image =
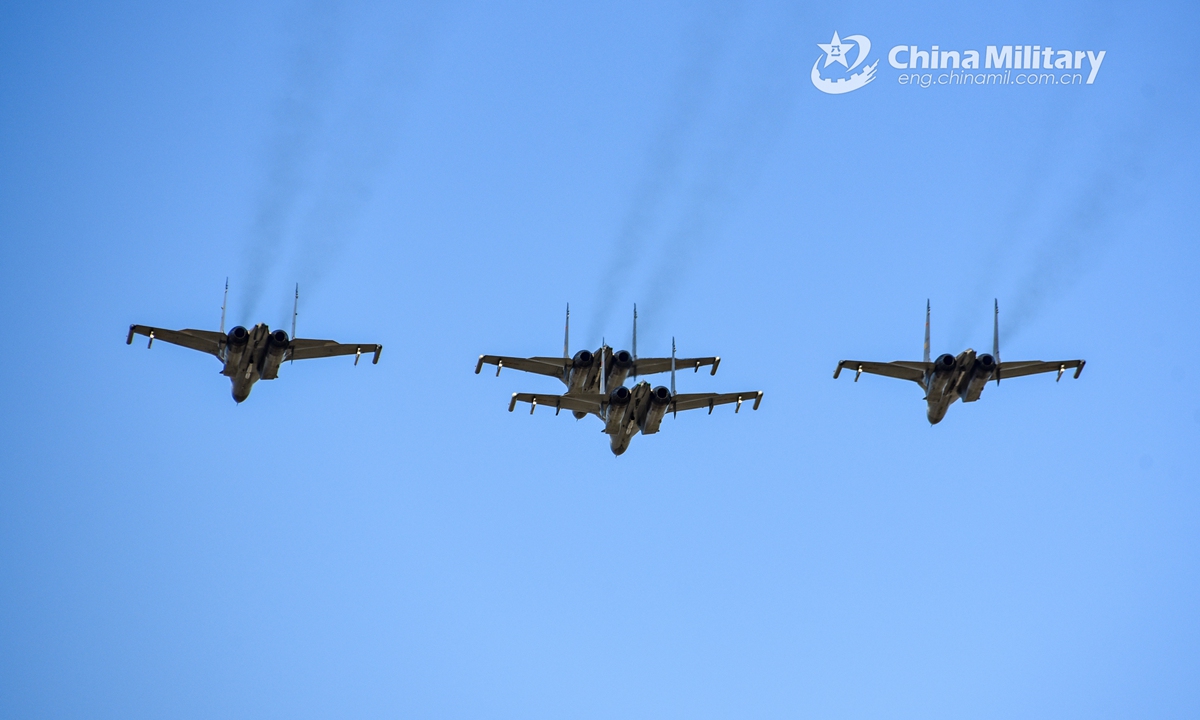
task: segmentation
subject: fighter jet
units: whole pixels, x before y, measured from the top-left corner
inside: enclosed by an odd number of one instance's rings
[[[508,410],[513,412],[517,402],[526,402],[531,404],[531,415],[539,405],[556,407],[556,415],[564,408],[572,411],[577,419],[589,414],[597,416],[604,424],[603,432],[610,436],[610,449],[618,457],[626,451],[633,436],[640,432],[645,435],[657,433],[666,414],[706,407],[711,415],[714,406],[735,403],[735,413],[739,411],[743,402],[753,400],[753,409],[758,410],[763,392],[675,394],[675,373],[680,362],[675,359],[675,343],[672,339],[672,356],[668,361],[671,374],[671,389],[661,386],[652,388],[649,383],[642,381],[630,388],[621,385],[609,392],[606,385],[601,385],[599,393],[579,392],[560,395],[533,393],[513,393]],[[597,354],[601,358],[600,379],[607,377],[605,358],[611,357],[610,349],[603,344]]]
[[[341,344],[334,341],[294,338],[298,306],[298,288],[297,284],[294,307],[291,338],[282,328],[272,332],[266,323],[259,324],[248,330],[240,325],[225,334],[225,303],[223,301],[220,332],[189,329],[171,330],[135,324],[130,326],[126,344],[131,344],[135,334],[149,337],[148,348],[158,340],[211,354],[223,363],[222,374],[231,379],[233,400],[239,404],[247,399],[256,381],[276,379],[281,363],[289,361],[345,355],[355,355],[355,366],[363,353],[374,353],[372,364],[378,363],[382,350],[382,344]],[[225,301],[228,295],[228,280],[225,289]]]
[[[1059,382],[1066,369],[1075,368],[1074,377],[1079,378],[1085,364],[1085,360],[1000,362],[997,300],[995,304],[993,350],[991,354],[976,354],[976,350],[968,349],[957,356],[942,354],[934,361],[930,362],[930,306],[927,300],[927,314],[925,327],[924,360],[920,362],[900,361],[886,363],[844,360],[839,363],[833,376],[836,380],[844,367],[855,370],[855,383],[863,372],[914,381],[925,391],[928,421],[932,424],[940,423],[952,402],[961,399],[964,403],[978,400],[987,382],[994,379],[998,385],[1001,379],[1056,371]]]
[[[563,357],[536,357],[522,358],[480,354],[474,373],[479,374],[484,364],[497,365],[497,377],[502,369],[507,368],[558,378],[567,388],[566,395],[598,394],[602,387],[621,387],[627,378],[666,372],[672,369],[672,358],[637,358],[637,309],[634,305],[632,351],[615,350],[604,345],[594,352],[584,349],[571,356],[569,352],[569,304],[567,304]],[[720,357],[680,358],[674,364],[680,368],[691,368],[695,373],[703,366],[711,366],[710,375],[715,375],[720,362]],[[575,410],[573,415],[580,420],[589,411]]]

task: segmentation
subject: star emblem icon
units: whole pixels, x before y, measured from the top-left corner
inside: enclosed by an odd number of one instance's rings
[[[820,49],[825,53],[825,62],[823,67],[827,67],[834,62],[841,63],[843,67],[850,68],[846,58],[846,54],[849,49],[855,46],[854,42],[847,43],[843,42],[835,30],[831,42],[827,44],[817,44]]]

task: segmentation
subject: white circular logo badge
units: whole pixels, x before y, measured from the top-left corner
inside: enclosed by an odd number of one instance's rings
[[[828,94],[843,94],[863,87],[874,79],[878,60],[856,73],[852,72],[867,59],[871,45],[870,40],[862,35],[851,35],[841,40],[836,30],[829,44],[817,44],[824,54],[814,63],[811,73],[811,80],[817,89]],[[836,66],[831,72],[835,75],[840,74],[844,77],[824,77],[825,70],[832,64],[840,64],[843,69],[839,74]],[[848,63],[848,56],[851,50],[856,51],[853,64]],[[820,64],[824,57],[824,65]]]

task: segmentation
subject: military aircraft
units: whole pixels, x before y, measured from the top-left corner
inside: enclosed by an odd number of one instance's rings
[[[211,354],[223,363],[222,374],[231,379],[233,399],[239,404],[247,399],[256,381],[276,379],[281,363],[289,361],[347,355],[355,355],[355,366],[363,353],[374,353],[372,364],[378,363],[382,350],[382,344],[341,344],[334,341],[294,338],[298,304],[298,288],[297,284],[292,324],[292,336],[281,329],[271,331],[267,324],[259,324],[248,330],[240,325],[225,333],[225,303],[223,301],[220,332],[189,329],[171,330],[141,325],[130,325],[126,344],[131,344],[135,334],[149,337],[147,348],[151,347],[155,339]],[[228,280],[225,289],[225,301],[228,295]]]
[[[571,356],[569,352],[569,304],[567,304],[563,357],[536,357],[522,358],[480,354],[474,373],[479,374],[484,364],[497,365],[496,376],[505,368],[555,377],[567,386],[566,395],[597,394],[604,387],[622,386],[627,378],[666,372],[672,370],[672,358],[637,358],[637,309],[634,305],[632,351],[615,350],[605,345],[594,352],[584,349]],[[703,366],[711,366],[710,375],[715,375],[720,362],[719,357],[677,359],[674,364],[681,368],[691,368],[695,373]],[[573,415],[580,420],[588,411],[575,410]]]
[[[978,400],[987,382],[994,379],[998,385],[1001,379],[1042,373],[1057,372],[1059,382],[1065,370],[1075,368],[1074,377],[1079,378],[1085,364],[1085,360],[1000,362],[997,300],[995,304],[993,350],[991,354],[978,354],[971,348],[956,356],[945,354],[930,362],[930,306],[927,300],[927,314],[925,327],[924,360],[920,362],[898,361],[887,363],[844,360],[839,363],[833,376],[836,380],[843,368],[855,369],[855,383],[863,372],[914,381],[924,390],[927,404],[927,418],[931,424],[937,424],[943,419],[950,405],[960,398],[964,403]]]
[[[508,410],[513,412],[517,402],[526,402],[531,404],[531,415],[539,405],[556,407],[556,415],[564,408],[572,411],[577,419],[589,414],[597,416],[604,424],[603,433],[610,435],[610,449],[617,457],[626,451],[633,436],[640,432],[645,435],[656,434],[666,414],[706,407],[711,415],[714,406],[735,403],[735,413],[739,411],[743,402],[753,399],[753,409],[758,410],[763,392],[675,394],[675,375],[678,362],[675,357],[675,343],[673,338],[669,369],[671,373],[671,389],[661,386],[652,388],[648,382],[640,381],[631,388],[620,385],[608,393],[607,385],[602,385],[599,393],[579,392],[560,395],[533,393],[513,393]],[[603,344],[597,354],[601,358],[600,379],[607,377],[605,359],[611,349]]]

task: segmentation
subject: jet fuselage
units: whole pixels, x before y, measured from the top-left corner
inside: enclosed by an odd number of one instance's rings
[[[931,424],[937,424],[943,419],[950,405],[955,401],[972,402],[978,399],[986,383],[993,378],[996,367],[995,359],[989,354],[976,355],[974,349],[968,349],[956,357],[946,354],[939,356],[934,363],[934,367],[925,374],[922,385],[926,392],[927,418]]]
[[[610,393],[605,424],[604,432],[610,436],[610,447],[614,455],[619,456],[627,450],[633,436],[640,432],[647,435],[657,433],[671,401],[672,395],[668,388],[661,386],[653,388],[643,380],[630,389],[620,385]]]
[[[633,365],[633,355],[625,350],[615,351],[609,347],[605,346],[594,352],[582,350],[575,354],[564,380],[567,389],[566,394],[591,394],[600,393],[602,386],[602,371],[607,378],[602,387],[607,388],[616,388],[623,385]],[[574,412],[573,415],[579,420],[588,413]]]
[[[231,379],[233,400],[238,403],[246,401],[254,384],[261,379],[275,379],[289,345],[289,335],[283,330],[271,331],[265,323],[256,325],[250,330],[240,326],[233,328],[229,333],[220,359],[224,362],[223,374]]]

